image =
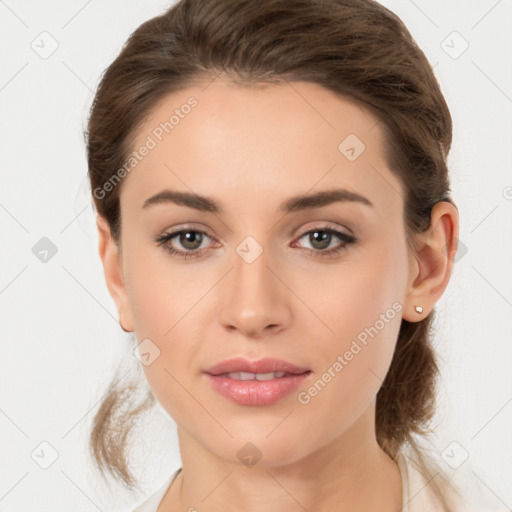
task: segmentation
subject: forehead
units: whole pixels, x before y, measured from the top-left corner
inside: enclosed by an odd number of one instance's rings
[[[274,200],[280,204],[283,197],[304,193],[310,190],[344,187],[370,197],[378,210],[401,207],[401,183],[390,170],[385,159],[381,124],[371,112],[316,84],[305,82],[293,82],[251,88],[237,85],[218,77],[207,86],[193,86],[168,95],[156,104],[137,131],[132,149],[137,152],[144,146],[148,147],[143,157],[139,157],[126,179],[121,196],[141,205],[147,197],[165,188],[224,198],[244,196],[251,199],[264,198],[268,205]]]

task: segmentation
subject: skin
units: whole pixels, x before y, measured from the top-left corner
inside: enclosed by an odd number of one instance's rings
[[[177,424],[183,470],[165,496],[157,512],[182,510],[239,511],[398,511],[402,506],[399,466],[377,445],[375,433],[375,398],[390,365],[402,318],[414,322],[426,317],[448,285],[458,238],[458,215],[455,206],[443,201],[434,207],[429,231],[420,237],[414,254],[407,251],[403,218],[403,187],[385,162],[380,126],[370,113],[315,84],[302,82],[269,86],[262,89],[244,88],[219,77],[205,89],[195,85],[162,99],[138,131],[134,148],[141,146],[150,132],[193,94],[199,104],[125,177],[120,196],[122,226],[121,245],[117,246],[104,219],[98,216],[99,248],[108,287],[126,329],[134,330],[139,342],[149,337],[161,354],[143,370],[155,397]],[[364,328],[373,325],[397,300],[403,308],[308,404],[300,404],[295,392],[268,407],[237,406],[211,389],[202,370],[226,358],[242,355],[250,359],[272,356],[312,369],[305,390],[323,374]],[[277,206],[291,196],[343,187],[369,198],[374,208],[352,201],[282,215]],[[169,203],[142,208],[145,199],[166,188],[205,195],[219,201],[226,212],[216,215]],[[200,247],[206,250],[198,258],[180,259],[168,253],[154,238],[182,227],[207,232]],[[322,246],[308,232],[326,226],[348,234],[350,229],[358,240],[336,255],[321,257]],[[367,148],[353,163],[337,147],[349,133],[355,133]],[[264,251],[249,265],[235,250],[247,236],[252,236]],[[259,462],[250,468],[241,463],[236,453],[249,441],[262,453]],[[192,251],[176,237],[166,243],[181,251]],[[333,234],[328,249],[344,244]],[[423,306],[423,314],[413,311],[416,304]]]

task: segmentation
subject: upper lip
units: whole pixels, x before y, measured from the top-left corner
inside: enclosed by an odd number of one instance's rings
[[[286,361],[274,358],[264,358],[257,360],[249,360],[242,357],[236,357],[219,362],[204,371],[211,375],[220,375],[226,373],[237,372],[258,373],[283,372],[291,374],[300,374],[309,371],[309,368],[298,366]]]

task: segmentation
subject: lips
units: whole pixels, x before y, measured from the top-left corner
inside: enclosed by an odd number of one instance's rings
[[[264,358],[256,361],[252,361],[241,357],[237,357],[231,359],[225,360],[218,363],[205,370],[205,373],[215,376],[233,373],[258,374],[268,374],[274,372],[282,372],[287,375],[298,375],[310,371],[309,368],[299,366],[283,360],[272,358]]]
[[[205,370],[204,374],[212,389],[229,400],[239,405],[250,406],[265,406],[273,404],[289,395],[311,378],[312,370],[281,360],[267,357],[257,361],[252,361],[239,357],[223,361]]]

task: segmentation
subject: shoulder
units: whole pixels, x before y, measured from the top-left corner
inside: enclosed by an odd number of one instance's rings
[[[445,512],[437,500],[429,483],[407,457],[404,453],[398,453],[396,460],[399,467],[402,479],[402,512]]]
[[[163,485],[160,486],[157,491],[144,499],[132,512],[156,512],[159,505],[170,486],[182,468],[180,468],[164,481]]]
[[[439,501],[430,484],[435,475],[430,480],[425,477],[405,454],[399,453],[396,460],[398,464],[402,477],[403,502],[401,512],[495,512],[495,510],[482,492],[475,488],[469,491],[467,487],[467,474],[469,470],[463,471],[458,470],[458,474],[456,476],[455,471],[447,472],[449,478],[455,486],[459,494],[446,496],[450,503],[450,508],[446,509]],[[462,485],[464,481],[466,485]]]

